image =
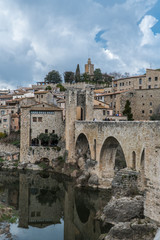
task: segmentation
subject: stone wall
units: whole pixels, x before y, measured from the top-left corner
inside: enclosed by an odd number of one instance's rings
[[[0,143],[0,158],[2,158],[8,160],[14,160],[12,159],[18,160],[19,158],[20,149],[13,145],[9,144],[4,144]]]
[[[59,150],[61,151],[56,150],[56,147],[52,147],[34,146],[30,146],[25,153],[26,154],[22,156],[24,157],[20,159],[22,161],[20,162],[30,163],[28,162],[33,163],[42,161],[44,159],[48,159],[49,161],[50,166],[52,166],[54,160],[58,158],[59,157],[63,157],[65,152],[65,149],[63,148]]]

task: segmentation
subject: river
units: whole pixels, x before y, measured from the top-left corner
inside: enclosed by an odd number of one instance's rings
[[[62,175],[50,173],[26,172],[27,173],[19,172],[0,172],[0,202],[15,209],[17,220],[13,223],[8,224],[4,233],[0,235],[0,240],[43,240],[97,240],[101,234],[109,231],[111,227],[110,224],[104,228],[99,220],[96,219],[96,213],[105,206],[112,196],[109,190],[97,190],[82,188],[77,188],[72,180]],[[6,223],[2,222],[0,228],[4,227]]]

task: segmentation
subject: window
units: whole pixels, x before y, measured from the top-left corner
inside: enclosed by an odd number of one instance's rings
[[[139,89],[142,89],[142,86],[139,86]]]
[[[48,133],[48,129],[45,129],[45,133]]]
[[[112,95],[110,95],[111,100],[112,99]]]
[[[52,133],[55,133],[55,130],[52,130]]]
[[[133,97],[133,93],[131,91],[130,96],[131,97]]]
[[[11,113],[13,114],[14,112],[12,109]]]
[[[38,99],[38,94],[37,97]]]
[[[148,81],[151,82],[151,77],[150,78],[149,76]]]
[[[155,77],[155,81],[158,81],[158,77]]]
[[[143,95],[142,96],[143,98]]]
[[[33,117],[33,122],[37,122],[37,117]]]
[[[131,82],[129,80],[129,85],[131,85]]]
[[[152,114],[152,110],[148,111],[151,113],[149,114]]]
[[[43,98],[43,95],[41,95],[41,98]]]
[[[142,105],[144,106],[146,104],[143,103]]]
[[[145,112],[143,109],[142,111],[143,115]]]
[[[114,95],[114,98],[116,98],[116,95]]]
[[[151,89],[151,85],[148,85],[148,89]]]
[[[155,83],[154,88],[158,88],[158,85],[156,84]]]
[[[142,83],[142,79],[140,77],[139,82],[140,86]]]
[[[5,113],[5,111],[3,109],[1,112],[1,115],[4,115]]]
[[[3,119],[3,122],[7,122],[7,119]]]
[[[38,117],[38,122],[42,122],[42,117]]]
[[[150,106],[152,106],[152,102],[150,102]]]
[[[121,82],[120,85],[121,87]]]
[[[152,97],[152,95],[149,96]]]
[[[110,113],[111,112],[107,111],[107,115],[110,115]]]
[[[41,213],[39,212],[37,212],[37,217],[40,217],[41,215]]]
[[[103,110],[103,115],[105,115],[105,110]]]
[[[31,217],[35,217],[35,212],[31,212]]]

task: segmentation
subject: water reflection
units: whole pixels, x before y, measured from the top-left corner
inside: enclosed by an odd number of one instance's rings
[[[5,173],[0,173],[0,190],[0,201],[3,201],[19,210],[19,219],[17,224],[12,224],[10,230],[13,239],[40,239],[73,240],[96,240],[104,230],[105,233],[107,230],[102,228],[101,223],[95,218],[97,211],[104,207],[104,206],[109,200],[111,196],[110,192],[85,189],[78,189],[74,187],[74,183],[60,176],[52,174],[27,173],[25,174],[21,173],[13,176],[6,176]],[[108,229],[109,232],[110,225]]]

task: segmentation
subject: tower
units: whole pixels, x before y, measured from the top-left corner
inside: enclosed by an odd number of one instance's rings
[[[85,64],[85,73],[90,74],[88,75],[93,75],[94,73],[94,64],[91,64],[91,60],[92,59],[88,58],[88,62],[89,63]]]

